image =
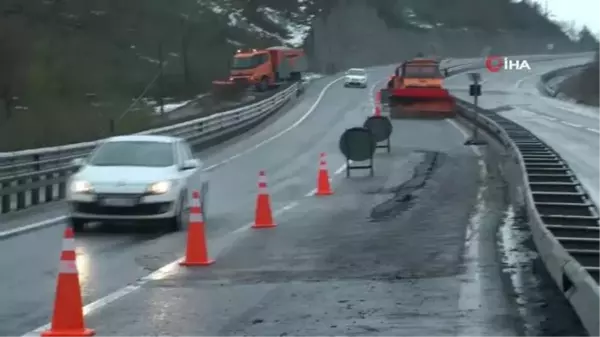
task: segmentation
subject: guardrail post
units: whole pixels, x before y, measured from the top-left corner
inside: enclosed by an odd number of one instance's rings
[[[26,194],[27,192],[28,191],[25,190],[17,192],[17,210],[20,210],[26,208]],[[22,186],[27,184],[27,182],[26,178],[19,178],[18,180],[17,178],[16,186]]]
[[[45,202],[51,201],[54,200],[54,184],[47,184],[45,187]],[[43,179],[52,179],[54,175],[54,173],[49,173],[44,175]]]
[[[61,179],[63,178],[67,178],[69,175],[69,170],[67,169],[68,170],[63,170],[58,172],[58,176],[60,181],[58,184],[58,199],[64,199],[66,196],[66,191],[67,179]]]
[[[0,214],[7,213],[11,211],[11,195],[9,194],[3,194],[5,195],[0,195],[0,201],[1,205]],[[10,181],[0,182],[0,191],[3,190],[8,190],[11,186]]]
[[[38,205],[40,200],[40,192],[41,188],[39,187],[34,187],[31,191],[31,205]],[[39,154],[35,154],[34,157],[34,164],[33,168],[35,172],[37,172],[41,171],[40,158]],[[31,181],[34,185],[38,183],[41,179],[40,175],[35,175],[31,176]]]

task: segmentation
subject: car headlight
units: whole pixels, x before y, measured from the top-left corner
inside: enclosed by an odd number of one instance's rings
[[[88,193],[93,191],[93,187],[92,186],[89,182],[82,180],[76,180],[71,183],[71,191],[74,193]]]
[[[172,182],[170,181],[161,181],[152,184],[148,187],[147,192],[153,194],[164,194],[170,191],[170,190],[172,186]]]

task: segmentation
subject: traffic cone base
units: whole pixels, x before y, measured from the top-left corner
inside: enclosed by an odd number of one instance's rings
[[[257,229],[265,229],[277,227],[278,226],[274,223],[268,224],[255,224],[257,223],[253,224],[252,228]]]
[[[333,192],[329,191],[321,191],[314,194],[317,196],[328,196],[333,195]]]
[[[214,260],[210,259],[208,260],[199,262],[197,261],[182,261],[178,264],[181,266],[206,266],[211,265],[216,261]]]
[[[85,328],[82,330],[50,330],[42,332],[41,336],[53,337],[51,336],[60,337],[62,336],[67,337],[88,336],[93,336],[95,335],[95,331],[93,329]]]

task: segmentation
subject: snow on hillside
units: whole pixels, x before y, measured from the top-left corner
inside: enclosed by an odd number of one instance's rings
[[[294,47],[298,47],[302,45],[305,38],[309,33],[312,20],[315,16],[306,14],[308,4],[313,4],[306,0],[296,0],[296,6],[292,7],[294,10],[284,12],[267,6],[259,6],[256,12],[262,15],[264,19],[277,26],[284,32],[283,36],[278,32],[274,32],[247,18],[243,15],[244,9],[237,8],[232,0],[197,0],[197,3],[204,9],[210,10],[214,13],[226,17],[228,21],[228,26],[243,29],[262,37],[267,37],[276,39],[286,46]],[[239,42],[230,40],[229,42],[239,47]]]

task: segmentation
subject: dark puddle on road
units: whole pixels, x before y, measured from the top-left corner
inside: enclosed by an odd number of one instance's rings
[[[527,220],[523,212],[516,214],[512,206],[510,206],[498,234],[498,243],[501,253],[503,268],[503,272],[509,276],[516,299],[518,309],[525,322],[525,334],[529,336],[542,336],[546,335],[561,336],[585,336],[587,333],[569,303],[558,288],[547,271],[542,260],[537,254]]]
[[[381,222],[398,216],[409,209],[417,200],[418,192],[425,187],[428,181],[434,173],[443,163],[446,157],[444,153],[429,151],[417,151],[425,154],[423,161],[414,168],[412,178],[397,186],[386,188],[384,187],[375,191],[370,192],[370,194],[392,194],[390,198],[372,208],[370,215],[370,222]]]

